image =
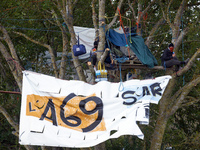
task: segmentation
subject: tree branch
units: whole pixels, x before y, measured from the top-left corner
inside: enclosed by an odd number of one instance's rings
[[[194,78],[191,82],[187,83],[184,87],[182,87],[180,91],[177,92],[181,94],[178,94],[178,98],[177,96],[176,98],[177,94],[176,94],[171,98],[174,99],[174,103],[171,103],[171,106],[169,106],[167,111],[168,111],[170,115],[173,115],[180,107],[182,103],[188,94],[192,89],[193,87],[200,83],[200,74],[195,80]]]
[[[168,17],[166,19],[168,23],[173,30],[174,26],[171,22],[169,17],[169,13],[167,13],[166,17]],[[171,4],[173,0],[170,0],[170,1],[167,8],[166,12],[168,12],[169,11]]]
[[[13,32],[15,33],[21,36],[22,36],[28,40],[34,43],[42,46],[48,49],[51,56],[51,60],[53,65],[55,77],[59,78],[58,77],[57,68],[56,64],[56,60],[54,55],[52,47],[49,45],[35,40],[20,32]]]
[[[175,74],[173,74],[173,77],[178,76],[180,76],[187,72],[192,66],[194,63],[194,62],[196,59],[200,54],[200,48],[199,48],[189,61],[185,67],[181,70],[179,71]]]
[[[175,26],[179,26],[181,22],[181,18],[183,14],[184,10],[185,5],[186,7],[186,2],[189,0],[182,0],[182,1],[176,14],[174,21]]]
[[[150,44],[153,38],[153,35],[157,30],[161,24],[164,20],[164,18],[161,18],[156,24],[155,26],[154,24],[154,26],[150,32],[150,33],[146,41],[145,40],[145,44],[149,47]]]
[[[166,9],[164,9],[165,7],[164,8],[162,3],[161,0],[159,2],[161,8],[161,11],[162,11],[164,19],[167,21],[168,24],[170,25],[171,28],[175,27],[173,25],[171,22],[169,17],[169,14],[168,13],[170,6],[173,0],[170,0],[170,2],[169,2],[168,7],[166,7]],[[164,11],[165,10],[165,11]]]
[[[108,54],[109,50],[109,48],[106,48],[102,55],[101,56],[101,60],[100,58],[101,64],[103,64]]]
[[[20,62],[17,54],[13,44],[11,40],[9,35],[8,34],[7,30],[0,24],[0,30],[2,31],[3,35],[3,40],[5,40],[9,48],[10,52],[12,56],[19,65],[20,63]]]
[[[91,72],[92,80],[92,84],[96,83],[95,82],[95,71],[91,63],[91,62],[86,63],[88,64],[88,67]]]
[[[19,125],[15,122],[4,108],[0,105],[0,111],[7,120],[12,127],[14,128],[17,133],[16,135],[19,136]]]
[[[97,15],[95,11],[95,1],[97,0],[92,0],[92,17],[93,23],[95,30],[95,37],[98,37],[98,32],[97,19],[96,20],[97,16]]]
[[[182,42],[182,40],[187,34],[189,30],[189,27],[188,27],[184,29],[178,37],[175,44],[174,52],[177,53],[178,50]]]
[[[73,26],[73,5],[71,0],[66,0],[66,3],[63,3],[62,7],[58,0],[57,0],[57,4],[56,6],[59,11],[60,12],[62,17],[63,17],[63,19],[67,26],[69,31],[70,31],[71,39],[70,43],[71,45],[71,51],[72,49],[72,45],[75,45],[76,43],[76,37],[75,32]],[[83,69],[79,61],[78,57],[74,56],[73,51],[72,52],[73,55],[72,55],[74,67],[75,67],[80,80],[82,81],[86,81],[86,80],[85,73],[84,75]],[[64,5],[66,6],[63,6]]]
[[[182,0],[182,1],[179,7],[177,13],[176,11],[176,15],[173,22],[174,22],[173,27],[171,27],[173,31],[172,38],[172,42],[176,44],[177,42],[177,38],[180,37],[180,35],[179,37],[180,31],[181,19],[183,15],[185,4],[186,6],[186,2],[189,0]],[[175,46],[176,48],[176,45]]]
[[[65,27],[63,26],[62,25],[58,19],[58,17],[54,10],[52,9],[51,11],[52,15],[56,18],[57,27],[58,26],[62,32],[63,44],[63,48],[61,62],[59,74],[59,78],[64,79],[66,68],[66,62],[67,56],[66,58],[67,54],[67,47],[68,39],[66,33],[67,32]]]
[[[0,50],[3,56],[6,60],[9,67],[17,83],[19,88],[20,88],[20,92],[22,89],[22,69],[21,69],[19,64],[16,62],[15,62],[6,48],[3,44],[4,43],[0,42]]]

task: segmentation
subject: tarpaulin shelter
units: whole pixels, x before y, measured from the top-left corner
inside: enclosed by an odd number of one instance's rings
[[[134,33],[129,34],[119,33],[114,30],[110,29],[109,29],[106,34],[106,38],[112,43],[117,46],[129,46],[131,51],[133,51],[137,57],[141,62],[142,64],[146,65],[150,68],[152,68],[158,64],[156,59],[146,45],[145,46],[144,39],[140,36],[139,36]]]

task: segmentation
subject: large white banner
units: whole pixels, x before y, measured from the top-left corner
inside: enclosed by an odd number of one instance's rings
[[[91,85],[81,81],[67,80],[63,80],[53,77],[28,71],[23,71],[23,82],[22,99],[20,121],[20,126],[19,143],[25,145],[35,145],[69,147],[88,147],[96,145],[111,138],[117,138],[122,135],[135,135],[142,139],[144,138],[143,134],[136,123],[138,121],[143,124],[148,124],[149,120],[149,103],[158,103],[171,77],[169,76],[164,76],[153,79],[145,80],[131,80],[121,83],[111,83],[106,81],[102,81],[94,85]]]

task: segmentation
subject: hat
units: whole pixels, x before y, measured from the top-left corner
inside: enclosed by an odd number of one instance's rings
[[[168,47],[174,47],[174,44],[172,43],[170,43]]]

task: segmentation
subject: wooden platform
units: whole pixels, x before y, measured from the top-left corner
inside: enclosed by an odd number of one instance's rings
[[[122,63],[121,64],[122,70],[127,69],[152,69],[159,70],[163,70],[166,69],[162,66],[155,66],[152,68],[147,67],[147,65],[143,65],[138,59],[135,59],[131,60],[126,60],[126,62]],[[114,61],[115,64],[117,68],[119,67],[119,63],[116,61]]]

